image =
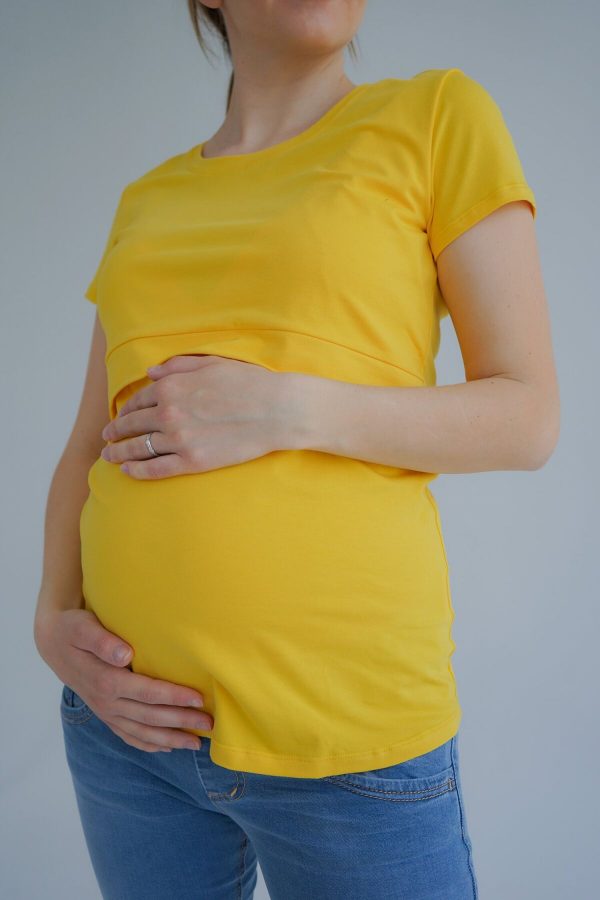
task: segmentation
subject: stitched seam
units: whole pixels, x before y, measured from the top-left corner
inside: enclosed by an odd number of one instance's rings
[[[88,721],[92,716],[94,714],[92,710],[88,708],[83,715],[80,716],[71,714],[63,710],[62,714],[64,719],[70,723],[75,725],[82,724]]]
[[[478,896],[477,886],[472,863],[472,853],[471,848],[467,842],[465,836],[463,813],[460,792],[457,787],[456,795],[458,803],[461,828],[461,833],[462,839],[467,851],[467,861],[472,883],[474,900],[477,900]],[[455,758],[456,736],[453,737],[451,749],[451,762],[455,780],[456,782],[458,778],[455,766]]]
[[[454,781],[450,779],[448,787],[436,794],[430,794],[425,797],[409,797],[403,796],[385,797],[373,796],[366,790],[356,790],[343,784],[339,785],[350,792],[363,796],[371,797],[373,799],[383,799],[389,802],[419,802],[427,799],[431,799],[445,794],[454,789]]]
[[[171,332],[163,332],[129,338],[111,348],[105,356],[106,363],[112,354],[127,344],[136,341],[141,341],[164,337],[174,337],[184,335],[207,335],[228,332],[242,334],[252,334],[256,332],[273,332],[286,334],[299,335],[336,346],[362,356],[395,368],[412,376],[424,384],[425,380],[422,376],[397,364],[333,340],[297,330],[265,328],[255,327],[257,328],[225,328],[193,331]]]
[[[207,791],[207,795],[212,800],[214,800],[231,802],[240,798],[244,792],[246,783],[242,772],[235,771],[236,779],[236,784],[233,791],[225,791],[221,792],[211,791]],[[241,784],[242,786],[241,793],[238,793]]]
[[[385,789],[373,787],[369,787],[353,781],[347,780],[343,777],[338,778],[326,776],[324,780],[330,781],[346,786],[356,787],[364,791],[381,794],[400,794],[404,795],[417,794],[428,794],[441,788],[451,789],[447,785],[453,786],[453,779],[449,778],[439,784],[433,785],[428,788],[420,789],[412,791],[410,790],[403,790]]]
[[[242,840],[240,851],[240,865],[238,885],[238,896],[239,900],[242,900],[243,878],[245,870],[245,856],[248,844],[248,837],[246,834]]]
[[[233,799],[237,800],[241,799],[244,795],[246,791],[247,782],[243,773],[243,771],[236,772],[239,780],[240,776],[242,780],[242,787],[240,793]]]
[[[489,201],[497,196],[502,197],[505,192],[517,187],[530,191],[530,186],[525,182],[519,181],[502,185],[495,188],[484,197],[465,210],[445,226],[438,236],[438,246],[443,243],[448,233],[451,233],[458,223],[465,219],[481,206],[485,206]]]
[[[193,755],[194,764],[198,778],[206,796],[209,801],[217,808],[214,798],[208,790],[206,789],[198,763],[198,753],[195,751],[191,751]]]

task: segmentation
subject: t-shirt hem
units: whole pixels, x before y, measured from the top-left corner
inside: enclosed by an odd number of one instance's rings
[[[430,243],[433,257],[436,262],[442,250],[455,239],[495,210],[509,202],[517,200],[525,200],[529,202],[534,220],[537,216],[537,202],[534,192],[527,183],[520,182],[498,187],[487,196],[475,204],[446,226],[437,236],[431,234]]]
[[[457,733],[462,717],[462,712],[459,706],[450,716],[437,725],[408,740],[395,743],[384,748],[374,748],[358,753],[336,755],[327,757],[303,757],[283,754],[279,755],[261,751],[246,750],[222,744],[211,738],[210,757],[213,762],[226,768],[259,774],[306,778],[318,778],[385,767],[400,763],[436,749]]]

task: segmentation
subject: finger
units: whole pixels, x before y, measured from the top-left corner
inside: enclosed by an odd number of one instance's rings
[[[158,405],[158,399],[156,396],[156,386],[154,382],[139,389],[129,397],[119,410],[117,418],[124,416],[135,410]]]
[[[157,417],[157,405],[135,410],[122,417],[117,417],[107,424],[102,431],[102,438],[107,441],[118,441],[125,438],[139,435],[160,428],[160,423]]]
[[[146,371],[151,378],[161,378],[168,374],[183,372],[192,371],[209,364],[220,358],[213,355],[203,354],[188,354],[184,355],[177,355],[172,357],[161,364],[149,367]]]
[[[167,436],[158,430],[134,437],[122,440],[104,447],[101,452],[102,458],[113,463],[119,463],[131,460],[143,460],[155,458],[150,452],[146,444],[146,437],[151,433],[151,443],[157,453],[162,454],[174,452],[174,446],[167,446]]]
[[[113,666],[124,667],[131,661],[134,652],[132,647],[120,637],[106,629],[92,611],[79,609],[74,611],[78,615],[71,618],[72,625],[68,624],[71,630],[69,637],[72,644],[80,649],[91,652],[95,657]]]
[[[128,460],[121,467],[122,471],[135,478],[143,480],[148,480],[164,478],[188,473],[189,469],[185,464],[181,456],[176,453],[168,453],[145,460],[135,461]],[[152,437],[152,442],[155,447],[154,440]],[[200,471],[196,469],[193,471]]]
[[[166,746],[177,749],[199,749],[201,745],[201,737],[171,728],[162,728],[143,725],[133,720],[119,716],[113,716],[110,721],[116,719],[120,728],[127,734],[136,739],[161,746]]]
[[[141,703],[200,708],[204,705],[204,699],[202,693],[186,686],[145,675],[141,673],[127,672],[119,673],[117,693],[119,697],[132,699]]]
[[[145,725],[173,728],[184,728],[211,731],[214,726],[214,721],[208,713],[198,711],[188,707],[181,707],[170,705],[147,704],[121,697],[117,702],[119,711],[117,714]]]
[[[163,746],[148,742],[142,741],[133,737],[116,725],[107,723],[114,733],[128,744],[135,747],[135,748],[149,752],[171,752],[172,748]]]

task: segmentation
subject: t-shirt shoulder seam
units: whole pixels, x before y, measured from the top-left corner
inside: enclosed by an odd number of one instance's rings
[[[497,200],[509,202],[514,194],[518,194],[518,199],[525,199],[532,204],[533,194],[531,186],[524,180],[498,185],[484,197],[480,199],[449,222],[438,235],[432,250],[436,259],[445,247],[447,238],[453,235],[457,227],[461,228],[464,223],[469,221],[473,215],[478,216],[480,211],[485,211],[490,203],[494,204]]]

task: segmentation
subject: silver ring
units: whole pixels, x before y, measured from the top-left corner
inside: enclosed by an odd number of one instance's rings
[[[158,456],[159,454],[157,453],[152,445],[151,440],[151,436],[152,432],[145,436],[145,443],[148,450],[152,456]]]

